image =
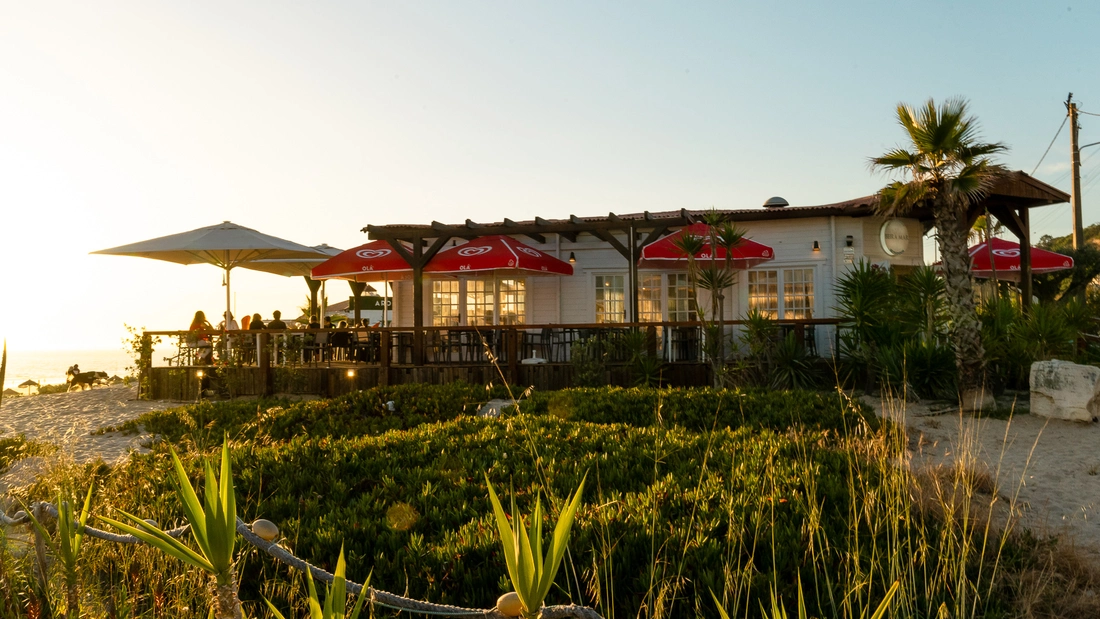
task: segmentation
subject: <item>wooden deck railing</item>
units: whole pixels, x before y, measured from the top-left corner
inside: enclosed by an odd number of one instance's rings
[[[670,363],[702,361],[703,328],[699,322],[645,322],[641,323],[602,323],[424,327],[419,347],[414,329],[404,327],[235,331],[145,331],[143,337],[170,338],[171,354],[161,359],[169,365],[195,366],[210,358],[239,365],[311,365],[336,362],[387,365],[414,365],[513,363],[562,363],[571,361],[574,344],[595,340],[607,344],[603,349],[613,363],[634,352],[628,348],[642,346],[645,352]],[[840,320],[835,319],[777,320],[781,335],[792,331],[797,339],[815,352],[824,334],[830,341]],[[725,322],[728,337],[746,321],[735,320]],[[151,367],[155,364],[150,357],[143,365]],[[823,334],[822,328],[831,328],[831,333]]]
[[[361,385],[408,382],[491,381],[503,374],[510,382],[537,376],[543,385],[570,385],[570,367],[578,354],[598,355],[600,364],[613,368],[624,368],[640,352],[663,360],[669,373],[685,384],[694,384],[696,374],[705,370],[703,326],[697,322],[561,324],[428,327],[418,333],[405,327],[236,331],[144,331],[145,350],[152,351],[152,337],[162,338],[155,365],[152,352],[142,357],[142,375],[173,376],[183,369],[200,392],[206,367],[215,363],[219,372],[231,370],[257,386],[250,390],[267,394],[277,387],[278,376],[321,373],[309,380],[330,381],[347,372],[340,380]],[[813,354],[830,355],[836,347],[840,325],[837,319],[777,320],[781,337],[791,333]],[[726,322],[726,337],[733,336],[745,321]],[[318,391],[330,393],[336,388],[319,386]]]

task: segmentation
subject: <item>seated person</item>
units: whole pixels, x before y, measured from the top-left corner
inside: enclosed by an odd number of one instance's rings
[[[234,331],[241,330],[236,320],[234,320],[232,313],[228,311],[225,312],[223,321],[218,326],[218,330]]]
[[[345,331],[339,331],[331,335],[331,345],[334,351],[338,352],[339,356],[343,359],[349,358],[350,349],[352,345],[352,333]],[[342,320],[339,324],[339,328],[343,329],[347,328],[347,322]]]
[[[259,313],[255,313],[252,317],[248,329],[251,330],[263,330],[266,328],[264,323]]]
[[[188,335],[188,343],[197,349],[196,356],[196,363],[202,365],[207,365],[213,363],[213,350],[210,339],[209,333],[200,333],[206,331],[213,331],[213,328],[206,319],[202,310],[196,312],[189,328],[192,333]]]
[[[285,322],[281,320],[281,313],[279,310],[275,310],[272,315],[274,316],[271,321],[267,324],[266,328],[270,330],[284,330],[288,328]]]

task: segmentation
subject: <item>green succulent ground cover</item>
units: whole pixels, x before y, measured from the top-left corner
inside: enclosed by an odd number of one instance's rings
[[[772,592],[793,601],[801,579],[812,616],[843,616],[845,605],[876,604],[904,566],[899,557],[920,556],[927,583],[902,583],[906,602],[916,611],[901,616],[929,616],[952,595],[938,574],[952,545],[926,543],[939,535],[937,525],[903,509],[910,491],[873,452],[892,432],[878,426],[863,407],[830,393],[597,388],[537,394],[498,420],[476,417],[477,404],[502,393],[460,384],[447,386],[378,388],[330,400],[293,403],[269,401],[208,403],[144,415],[138,422],[174,444],[194,480],[201,480],[201,456],[212,457],[228,433],[239,515],[247,520],[262,517],[275,522],[296,554],[332,571],[343,543],[350,579],[360,581],[373,571],[372,586],[430,601],[488,608],[509,587],[485,484],[486,476],[501,491],[515,490],[521,509],[529,513],[536,493],[551,497],[554,512],[587,472],[588,482],[567,557],[547,603],[575,602],[595,606],[607,617],[718,617],[711,590],[735,616],[756,617]],[[205,582],[149,549],[93,542],[84,549],[88,567],[83,575],[98,599],[130,606],[136,616],[204,616]],[[63,482],[79,489],[96,484],[94,513],[109,515],[114,507],[173,526],[183,515],[169,483],[171,459],[165,442],[115,468],[90,466]],[[261,595],[301,615],[304,580],[255,551],[245,551],[238,562],[242,598],[249,615],[265,616]],[[1011,602],[1008,596],[985,596],[982,609],[994,615]],[[59,480],[45,480],[30,494],[46,500]],[[989,577],[975,572],[968,587],[990,590]]]

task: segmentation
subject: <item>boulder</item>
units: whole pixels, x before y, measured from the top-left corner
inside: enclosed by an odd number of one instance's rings
[[[489,401],[479,409],[478,414],[480,417],[498,418],[505,408],[517,405],[516,401],[509,399],[494,399]]]
[[[1030,414],[1049,418],[1088,422],[1093,421],[1100,413],[1100,368],[1094,366],[1082,365],[1059,360],[1033,362],[1030,372]]]

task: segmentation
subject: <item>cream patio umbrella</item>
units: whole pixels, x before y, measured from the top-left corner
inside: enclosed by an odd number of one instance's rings
[[[261,233],[257,231],[225,220],[223,223],[186,232],[166,236],[90,253],[94,254],[131,256],[163,260],[185,265],[196,264],[211,264],[225,270],[226,302],[226,313],[231,310],[230,273],[233,268],[261,260],[280,259],[306,259],[315,258],[326,259],[328,255],[313,248]],[[229,345],[226,337],[227,350]]]
[[[318,282],[310,274],[312,269],[333,256],[340,254],[343,250],[323,244],[311,246],[318,254],[308,258],[266,258],[242,264],[241,268],[265,272],[286,277],[303,276],[310,291],[311,303],[311,312],[317,304],[317,298]],[[324,283],[322,280],[319,284],[322,298],[324,298]]]

